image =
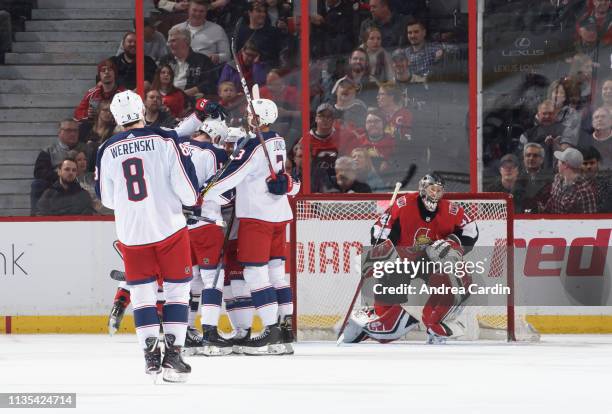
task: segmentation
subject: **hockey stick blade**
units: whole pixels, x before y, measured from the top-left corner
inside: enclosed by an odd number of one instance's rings
[[[117,281],[125,281],[125,272],[118,270],[112,270],[110,273],[110,278]]]

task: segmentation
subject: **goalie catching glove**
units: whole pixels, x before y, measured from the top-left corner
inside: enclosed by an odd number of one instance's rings
[[[266,180],[267,187],[269,192],[276,195],[284,195],[292,191],[294,182],[292,177],[288,173],[284,172],[279,172],[274,180],[270,175]]]
[[[451,234],[445,239],[436,240],[435,242],[427,247],[425,251],[427,255],[432,262],[438,262],[445,263],[450,262],[455,263],[461,261],[463,258],[463,250],[460,241],[455,235]]]
[[[202,98],[201,98],[196,101],[195,110],[196,115],[199,120],[203,122],[207,118],[220,118],[221,121],[225,120],[228,116],[226,109],[223,106],[216,102]]]

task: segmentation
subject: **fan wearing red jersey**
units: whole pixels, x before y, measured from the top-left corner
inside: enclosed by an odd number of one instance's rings
[[[373,226],[371,232],[373,246],[378,241],[390,239],[405,257],[407,253],[412,260],[419,260],[423,258],[432,262],[462,261],[463,255],[472,249],[478,239],[478,229],[476,223],[467,216],[462,207],[448,200],[442,199],[444,192],[444,184],[442,178],[435,174],[427,174],[419,181],[419,193],[407,194],[398,198],[388,213],[382,216]],[[350,343],[358,342],[369,337],[380,342],[389,342],[400,338],[416,327],[419,321],[415,316],[411,315],[400,305],[382,305],[376,302],[374,308],[367,311],[359,310],[352,315],[345,330],[342,341]],[[442,294],[433,294],[428,299],[419,318],[421,323],[427,328],[428,343],[442,343],[446,338],[460,336],[464,333],[463,326],[456,318],[460,312],[462,300],[466,299],[462,295]],[[471,282],[468,275],[460,278],[452,274],[432,273],[420,275],[430,287],[451,286],[465,286]]]

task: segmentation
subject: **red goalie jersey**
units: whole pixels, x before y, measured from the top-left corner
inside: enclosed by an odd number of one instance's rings
[[[433,212],[427,210],[419,194],[411,193],[398,198],[392,207],[389,216],[383,215],[375,226],[384,226],[381,239],[390,239],[397,247],[411,247],[420,252],[437,240],[451,237],[459,242],[464,253],[470,251],[478,239],[478,230],[475,222],[470,219],[460,205],[451,201],[443,199],[438,202],[437,209]]]

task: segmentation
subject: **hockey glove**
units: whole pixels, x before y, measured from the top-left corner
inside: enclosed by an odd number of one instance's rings
[[[440,262],[444,263],[449,262],[455,263],[461,261],[463,257],[463,250],[459,242],[453,238],[450,238],[437,240],[425,250],[427,255],[432,262]]]
[[[285,172],[279,172],[274,180],[271,176],[266,179],[266,182],[269,192],[276,195],[284,195],[292,191],[293,185],[293,180],[291,176]]]
[[[372,227],[370,232],[371,234],[371,245],[373,246],[382,242],[388,239],[391,229],[388,225],[390,221],[390,213],[385,213],[378,219]]]
[[[203,122],[207,118],[220,118],[223,122],[228,116],[228,114],[224,107],[218,103],[204,98],[201,98],[196,101],[195,110],[196,115],[199,120]]]

